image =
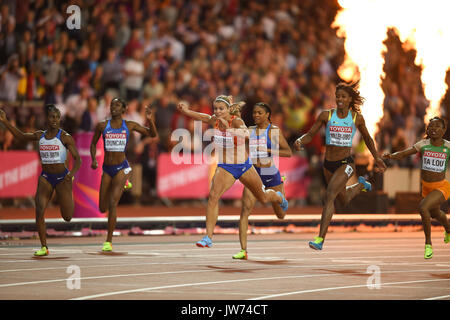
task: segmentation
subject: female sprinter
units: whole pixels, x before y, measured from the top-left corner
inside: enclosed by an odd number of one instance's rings
[[[263,102],[259,102],[254,105],[252,116],[256,125],[248,128],[250,129],[249,150],[251,160],[256,170],[260,177],[265,188],[281,192],[285,196],[285,192],[282,179],[279,170],[275,166],[273,162],[273,156],[290,157],[292,152],[286,140],[278,127],[271,123],[271,110],[268,104]],[[243,193],[241,214],[239,224],[239,235],[241,247],[241,251],[232,257],[235,259],[248,259],[247,242],[248,218],[255,204],[256,199],[252,192],[245,186]],[[278,203],[273,203],[273,209],[279,219],[283,219],[286,212],[282,210]]]
[[[378,154],[373,140],[370,136],[365,124],[365,120],[360,112],[360,107],[363,103],[364,99],[357,90],[358,82],[351,84],[341,83],[337,85],[335,93],[337,108],[329,110],[322,111],[309,131],[296,140],[294,145],[297,150],[301,149],[303,145],[309,143],[323,124],[326,129],[326,146],[324,166],[324,174],[327,184],[326,197],[321,219],[319,236],[309,243],[310,248],[317,250],[322,250],[324,240],[335,209],[334,204],[336,197],[345,205],[349,203],[360,191],[371,191],[371,184],[365,180],[361,175],[358,179],[359,183],[346,187],[348,181],[355,171],[354,161],[351,155],[352,140],[357,128],[360,132],[368,148],[375,160],[377,167],[382,171],[386,170],[386,165]]]
[[[261,179],[249,159],[246,144],[246,136],[248,139],[248,130],[243,120],[232,113],[237,109],[233,103],[231,96],[220,95],[213,102],[214,114],[210,115],[192,111],[184,103],[179,103],[177,107],[180,112],[185,115],[209,124],[215,128],[214,133],[215,152],[218,157],[218,165],[212,180],[206,212],[206,235],[195,244],[200,247],[212,247],[212,239],[213,233],[218,217],[218,203],[221,196],[234,184],[236,180],[240,180],[255,196],[261,203],[278,203],[285,212],[288,208],[288,204],[281,192],[277,192],[273,190],[264,190]]]
[[[72,182],[74,176],[81,166],[81,160],[72,137],[66,132],[60,128],[60,111],[52,104],[45,105],[45,111],[47,119],[47,131],[37,131],[33,133],[25,133],[10,124],[3,110],[0,110],[0,122],[4,124],[9,131],[18,139],[30,141],[38,141],[39,153],[42,165],[42,172],[39,178],[35,200],[36,206],[36,223],[41,244],[41,249],[34,253],[35,256],[45,256],[49,254],[46,239],[46,229],[44,217],[44,213],[47,206],[52,197],[53,191],[56,190],[56,196],[59,204],[62,217],[66,221],[70,221],[73,215],[74,205],[72,190]],[[74,160],[74,167],[69,171],[65,165],[68,149]]]
[[[450,184],[445,178],[450,152],[450,142],[443,138],[447,128],[445,121],[442,118],[434,117],[430,121],[427,127],[427,137],[419,141],[410,148],[392,154],[388,153],[383,154],[383,158],[388,159],[401,159],[419,152],[422,157],[421,175],[422,193],[423,199],[420,204],[419,209],[422,221],[423,228],[425,235],[425,250],[424,259],[432,259],[433,253],[431,238],[431,216],[443,225],[445,229],[444,234],[444,243],[450,243],[450,225],[445,214],[440,208],[443,203],[450,197]]]
[[[112,250],[112,238],[116,223],[117,217],[116,209],[123,192],[125,183],[130,176],[131,168],[126,158],[125,152],[128,140],[130,135],[133,130],[143,135],[153,137],[157,137],[157,130],[153,120],[152,113],[149,107],[146,107],[146,117],[149,124],[149,128],[142,126],[135,122],[122,119],[127,107],[125,101],[119,98],[115,98],[111,101],[110,108],[111,119],[98,123],[92,138],[90,149],[92,163],[91,166],[94,171],[98,166],[96,159],[96,145],[100,137],[103,136],[105,154],[99,196],[99,208],[102,213],[109,211],[108,218],[108,231],[106,240],[103,244],[102,251],[108,252]]]

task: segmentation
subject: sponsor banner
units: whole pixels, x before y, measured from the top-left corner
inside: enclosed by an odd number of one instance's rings
[[[101,213],[99,210],[99,192],[102,173],[102,167],[104,156],[103,143],[103,139],[99,139],[97,145],[96,158],[99,165],[97,169],[93,170],[91,167],[90,146],[93,134],[93,132],[81,132],[74,135],[75,144],[80,156],[82,162],[79,170],[75,176],[73,184],[74,212],[74,218],[104,217],[106,214]]]
[[[158,159],[157,188],[159,197],[164,197],[177,199],[190,198],[208,198],[210,182],[218,164],[210,164],[206,163],[200,164],[194,164],[194,156],[192,155],[191,164],[175,164],[172,161],[169,153],[160,154]],[[306,158],[300,157],[292,157],[290,158],[279,158],[279,162],[281,175],[286,177],[284,185],[287,198],[306,198],[310,179],[306,177],[306,172],[308,168],[308,163]],[[241,199],[244,186],[237,180],[234,185],[221,197],[225,199]]]
[[[206,198],[209,193],[209,171],[210,165],[204,161],[200,164],[194,164],[194,155],[191,155],[191,164],[182,163],[178,164],[173,163],[171,159],[171,154],[167,153],[159,154],[157,169],[157,188],[159,197],[174,198]]]
[[[41,168],[38,154],[37,152],[21,151],[8,151],[4,152],[0,152],[0,198],[26,197],[35,195],[37,188],[38,177],[41,172]]]

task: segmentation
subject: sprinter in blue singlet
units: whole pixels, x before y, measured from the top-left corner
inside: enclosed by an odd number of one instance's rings
[[[299,151],[303,145],[309,143],[322,126],[326,125],[326,146],[324,166],[324,175],[327,182],[327,186],[325,203],[322,214],[319,234],[313,241],[309,242],[309,246],[313,249],[318,250],[322,250],[324,240],[335,209],[334,204],[336,197],[345,205],[349,203],[360,191],[371,191],[371,184],[365,180],[361,175],[358,179],[358,183],[347,187],[346,184],[355,171],[354,161],[351,154],[352,141],[357,127],[360,132],[368,148],[375,160],[376,165],[382,172],[387,168],[377,151],[374,142],[369,133],[366,127],[364,118],[360,112],[360,107],[364,101],[358,90],[358,82],[351,84],[341,83],[337,85],[335,93],[337,108],[321,112],[317,120],[308,132],[296,140],[295,147]]]
[[[268,104],[263,102],[259,102],[254,105],[252,114],[255,126],[248,127],[250,131],[249,146],[249,154],[252,162],[266,189],[271,189],[281,193],[285,196],[284,184],[280,172],[274,162],[274,157],[290,157],[292,152],[286,140],[278,127],[271,122],[271,110]],[[256,202],[256,198],[246,186],[243,192],[241,213],[239,223],[239,236],[241,247],[241,251],[233,256],[233,259],[248,259],[247,242],[248,218]],[[278,203],[272,203],[273,209],[279,220],[285,217],[286,211],[282,209]]]
[[[125,121],[122,117],[126,110],[127,105],[124,100],[115,97],[111,102],[110,107],[111,119],[99,123],[95,129],[90,148],[92,162],[91,167],[95,170],[98,166],[96,158],[96,145],[101,136],[103,137],[105,154],[102,168],[103,172],[101,182],[99,196],[99,208],[102,213],[108,211],[108,231],[106,240],[103,244],[102,252],[112,251],[112,238],[116,223],[117,217],[116,208],[124,190],[125,183],[130,176],[131,168],[126,158],[125,152],[130,133],[134,131],[146,136],[156,137],[157,133],[152,114],[151,109],[146,106],[146,119],[149,124],[148,128],[132,121]]]

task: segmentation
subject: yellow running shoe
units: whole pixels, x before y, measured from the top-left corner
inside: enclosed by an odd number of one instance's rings
[[[444,241],[445,243],[449,243],[450,241],[450,233],[447,233],[445,230],[444,232]]]
[[[132,188],[132,183],[128,180],[127,180],[124,186],[124,189],[127,190]]]
[[[40,250],[36,251],[34,254],[34,256],[47,256],[49,254],[49,250],[48,249],[46,246],[42,246]]]
[[[427,259],[431,259],[433,256],[433,250],[431,245],[430,244],[426,244],[425,247],[425,253],[424,258]]]
[[[240,252],[232,256],[234,257],[231,258],[236,259],[246,260],[248,259],[248,255],[246,251],[247,250],[241,250]]]
[[[107,252],[109,252],[113,250],[112,247],[112,243],[110,242],[104,242],[103,245],[102,251]]]

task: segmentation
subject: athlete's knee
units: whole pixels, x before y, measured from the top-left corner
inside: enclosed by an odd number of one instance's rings
[[[37,201],[35,211],[36,215],[36,219],[41,218],[43,218],[44,217],[45,207],[40,204]]]
[[[428,208],[429,207],[423,204],[422,203],[419,207],[419,212],[421,216],[430,217],[430,212]]]
[[[117,197],[112,196],[109,200],[108,202],[108,206],[109,208],[114,207],[116,207],[117,206],[120,199]]]
[[[220,196],[218,194],[214,193],[210,193],[209,197],[208,198],[208,203],[211,205],[215,205],[219,202]]]

